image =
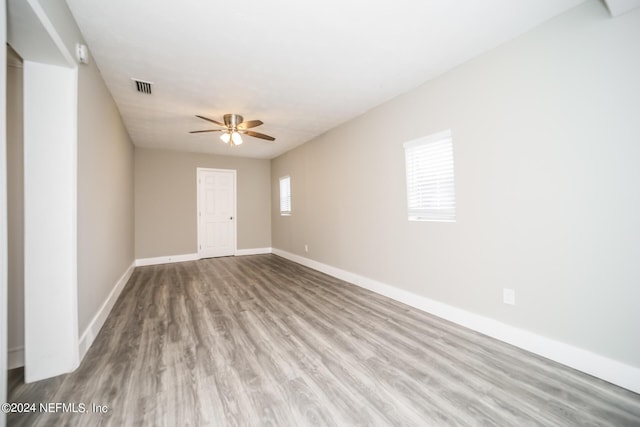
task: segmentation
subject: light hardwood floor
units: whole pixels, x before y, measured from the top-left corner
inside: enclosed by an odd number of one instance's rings
[[[270,254],[216,259],[137,268],[83,362],[74,373],[27,385],[22,384],[19,370],[11,373],[10,398],[13,402],[49,402],[84,403],[90,412],[92,404],[107,405],[108,414],[53,413],[9,414],[9,425],[217,426],[398,425],[423,426],[466,425],[526,426],[531,425],[566,426],[640,426],[640,396],[339,280]]]

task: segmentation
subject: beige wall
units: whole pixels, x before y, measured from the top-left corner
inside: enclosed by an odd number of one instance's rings
[[[640,120],[640,54],[640,9],[611,20],[602,3],[592,0],[524,35],[273,160],[271,176],[272,206],[272,246],[312,259],[639,367],[640,277],[638,262],[640,235]],[[457,223],[407,222],[403,142],[447,129],[453,131],[457,200]],[[278,213],[278,177],[291,175],[293,216],[281,217]],[[502,303],[502,288],[516,289],[516,306]]]
[[[23,162],[23,71],[21,59],[11,48],[7,47],[7,97],[6,101],[7,115],[7,222],[8,240],[7,244],[8,266],[8,349],[10,353],[24,349],[24,188],[23,175],[24,171]]]
[[[263,160],[136,148],[135,154],[135,254],[137,259],[173,255],[192,254],[197,252],[196,200],[196,168],[237,169],[237,249],[267,248],[271,246],[270,193],[270,160]]]
[[[79,333],[82,334],[107,298],[119,279],[134,262],[133,146],[125,129],[118,110],[95,64],[92,60],[88,66],[80,65],[78,72],[78,190],[77,196],[78,252],[78,319]]]

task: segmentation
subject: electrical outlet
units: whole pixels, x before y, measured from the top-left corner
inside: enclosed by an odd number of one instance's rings
[[[304,246],[305,252],[308,252],[308,246],[306,243]]]
[[[515,290],[506,288],[503,288],[503,303],[511,305],[515,305]]]

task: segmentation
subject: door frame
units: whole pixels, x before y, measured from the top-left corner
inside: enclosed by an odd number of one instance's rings
[[[233,169],[205,168],[203,167],[196,167],[196,197],[197,201],[196,208],[196,220],[197,242],[197,251],[198,259],[202,259],[201,252],[201,241],[200,218],[200,206],[201,202],[200,183],[200,178],[201,172],[214,172],[231,173],[233,178],[233,216],[234,220],[233,229],[233,256],[236,256],[237,252],[237,170]]]

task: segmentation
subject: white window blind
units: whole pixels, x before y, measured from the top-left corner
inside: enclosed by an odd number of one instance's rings
[[[453,153],[451,131],[449,130],[408,142],[404,144],[406,165],[407,182],[408,216],[409,220],[444,221],[455,221],[455,197]]]
[[[291,215],[291,200],[290,179],[289,175],[284,177],[280,178],[280,211],[281,215]]]

